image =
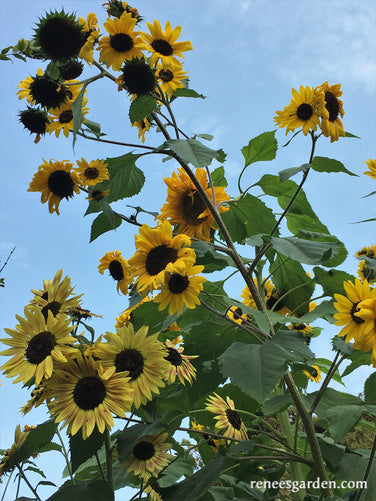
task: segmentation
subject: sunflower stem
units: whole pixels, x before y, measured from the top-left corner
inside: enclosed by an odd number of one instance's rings
[[[20,475],[25,482],[33,493],[33,494],[38,501],[42,501],[37,492],[33,487],[26,477],[24,471],[23,473],[22,467],[18,464],[16,465],[20,473]]]
[[[111,444],[111,440],[109,430],[105,429],[104,434],[105,449],[106,455],[106,463],[107,481],[112,491],[114,493],[113,472],[112,451]]]
[[[56,431],[56,432],[58,436],[62,447],[62,451],[61,451],[65,459],[67,466],[68,471],[73,484],[75,484],[75,480],[73,474],[71,464],[69,460],[69,458],[63,439],[58,429],[58,427]],[[77,326],[78,328],[78,323]]]
[[[365,472],[363,478],[363,486],[368,479],[372,465],[375,456],[376,450],[376,435],[375,433],[372,449],[370,455]],[[362,486],[359,490],[356,496],[354,501],[360,501],[361,498],[364,491],[365,487]]]
[[[157,85],[158,89],[162,98],[162,101],[163,103],[166,107],[168,111],[172,121],[173,126],[175,130],[176,139],[178,139],[180,138],[179,134],[179,130],[177,124],[174,114],[172,111],[170,104],[166,98],[163,92],[158,84]]]
[[[133,148],[141,148],[145,149],[150,150],[150,152],[165,154],[169,154],[170,153],[166,150],[167,151],[160,150],[156,150],[155,147],[148,146],[144,145],[128,143],[121,142],[112,140],[108,140],[101,138],[87,136],[84,131],[77,131],[77,135],[78,135],[86,139],[93,140],[99,142]]]
[[[10,474],[6,483],[5,488],[3,494],[1,498],[1,501],[4,501],[5,495],[7,490],[9,486],[10,481],[12,477],[14,470],[10,473]],[[18,493],[16,496],[16,500],[18,497]]]

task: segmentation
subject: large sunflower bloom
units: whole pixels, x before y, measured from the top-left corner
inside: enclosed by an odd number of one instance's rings
[[[15,315],[19,323],[15,329],[4,329],[10,338],[1,339],[2,343],[12,347],[1,352],[2,355],[12,355],[14,356],[1,367],[7,377],[16,377],[14,383],[22,381],[25,385],[31,378],[35,377],[35,384],[39,385],[43,378],[50,378],[53,371],[54,361],[67,362],[67,358],[77,351],[72,345],[76,340],[70,334],[73,327],[68,326],[70,320],[63,317],[55,317],[50,312],[46,320],[41,310],[37,307],[26,307],[24,311],[25,318],[19,315]]]
[[[178,168],[178,173],[173,172],[171,178],[163,178],[168,188],[166,203],[163,205],[159,219],[164,220],[169,220],[173,225],[178,224],[178,233],[183,233],[191,237],[196,237],[201,240],[210,241],[210,229],[215,227],[214,222],[214,217],[206,206],[198,191],[189,177],[182,168]],[[208,182],[206,170],[202,168],[197,168],[195,173],[196,177],[211,201],[213,202],[213,196],[212,189]],[[229,210],[223,206],[223,202],[231,200],[224,187],[215,187],[214,190],[216,206],[219,206],[219,213]]]
[[[59,137],[62,130],[65,136],[69,138],[69,134],[73,129],[73,105],[75,101],[76,95],[74,99],[70,99],[58,108],[51,110],[50,111],[48,116],[49,122],[46,127],[46,132],[51,133],[55,132],[55,136]],[[81,110],[83,115],[85,115],[89,112],[89,108],[86,106],[88,102],[87,96],[82,99],[82,105]]]
[[[183,67],[181,63],[177,63],[174,65],[163,65],[160,63],[158,63],[156,72],[156,76],[160,87],[162,91],[170,97],[177,88],[183,88],[184,86],[183,81],[188,79],[188,75],[187,72],[182,71]]]
[[[140,476],[146,481],[151,476],[157,476],[159,471],[160,471],[168,465],[173,456],[166,451],[172,448],[172,444],[164,442],[168,435],[167,433],[163,433],[156,435],[145,435],[137,440],[129,456],[122,464],[123,467],[127,467],[127,471]]]
[[[162,310],[168,307],[168,312],[171,316],[175,311],[179,314],[182,313],[184,305],[193,310],[197,305],[201,304],[198,295],[203,288],[203,284],[206,280],[206,278],[197,275],[203,271],[204,266],[192,266],[192,264],[187,264],[186,270],[182,273],[173,272],[175,273],[167,272],[165,276],[165,283],[159,287],[160,293],[153,299],[156,303],[160,303],[159,310]]]
[[[207,400],[208,402],[205,409],[217,415],[213,418],[217,420],[215,427],[216,429],[223,430],[225,435],[241,441],[242,440],[248,440],[247,429],[235,408],[234,403],[227,395],[226,401],[215,392],[213,396],[209,396]]]
[[[55,161],[51,160],[48,162],[43,159],[44,163],[40,165],[31,182],[28,191],[32,192],[37,191],[41,191],[41,202],[44,203],[48,202],[50,213],[56,212],[59,216],[59,205],[62,199],[73,197],[74,193],[81,193],[78,185],[80,181],[77,172],[73,168],[73,164],[65,160],[61,161]]]
[[[172,225],[167,221],[163,221],[155,228],[151,228],[144,223],[135,237],[136,254],[128,260],[133,270],[134,275],[138,276],[137,283],[137,289],[142,292],[148,289],[153,290],[161,284],[165,282],[165,272],[184,274],[187,264],[193,264],[196,258],[194,250],[188,247],[191,243],[191,239],[186,235],[182,235],[172,236]]]
[[[343,102],[338,98],[342,95],[342,91],[340,90],[341,84],[336,84],[329,87],[328,82],[324,82],[317,90],[318,108],[318,112],[321,117],[320,127],[325,137],[330,137],[332,142],[338,140],[340,135],[345,137],[345,132],[340,117],[342,118],[344,114],[343,106]]]
[[[100,62],[104,62],[108,69],[111,65],[113,70],[118,71],[126,60],[130,60],[134,58],[143,58],[142,49],[142,42],[138,32],[133,32],[137,19],[132,17],[132,14],[124,11],[120,18],[108,18],[104,25],[104,27],[110,36],[102,37],[99,42],[98,50],[100,50]]]
[[[135,407],[138,408],[152,398],[152,393],[159,393],[159,388],[164,387],[163,378],[169,367],[169,362],[165,360],[166,352],[162,344],[157,340],[157,334],[149,336],[147,334],[148,328],[144,326],[135,333],[131,323],[128,327],[124,327],[116,329],[116,333],[107,332],[105,336],[107,343],[99,343],[92,349],[92,353],[100,359],[101,363],[107,372],[121,372],[126,371],[130,378],[126,386],[132,388],[133,392],[132,396]]]
[[[77,160],[78,167],[77,172],[80,178],[82,184],[86,186],[94,186],[100,183],[105,180],[109,180],[109,175],[107,167],[108,164],[103,160],[93,160],[89,162],[82,157],[81,160]]]
[[[372,359],[373,367],[376,367],[376,298],[371,299],[367,299],[359,303],[359,310],[356,314],[364,321],[362,333],[355,340],[353,347],[358,350],[365,352],[367,352],[372,349]]]
[[[132,392],[128,384],[128,378],[126,372],[114,373],[105,373],[100,364],[91,357],[84,356],[79,352],[76,358],[70,360],[55,372],[52,378],[45,383],[50,398],[49,409],[51,414],[58,423],[64,421],[64,426],[68,424],[68,434],[75,435],[81,428],[84,441],[92,434],[95,424],[101,434],[106,429],[111,429],[114,425],[112,413],[120,417],[124,417],[126,412],[130,410],[132,402]]]
[[[117,292],[121,291],[124,295],[128,295],[128,288],[132,281],[132,273],[128,261],[124,259],[120,251],[116,250],[111,252],[107,252],[100,260],[100,264],[98,266],[98,270],[102,275],[107,268],[111,276],[117,283]]]
[[[142,48],[152,53],[150,60],[150,65],[155,66],[159,58],[164,66],[166,64],[174,65],[180,62],[176,57],[177,56],[184,59],[182,52],[194,49],[190,41],[178,42],[176,41],[180,35],[181,31],[181,27],[177,25],[173,30],[169,21],[165,24],[165,31],[162,31],[161,26],[158,20],[154,20],[154,23],[146,22],[151,34],[141,33],[145,42]]]
[[[364,173],[374,179],[376,179],[376,160],[374,159],[370,159],[364,162],[366,163],[366,164],[369,169],[369,171],[365,171]]]
[[[289,131],[293,131],[298,128],[302,127],[303,134],[307,135],[310,130],[315,131],[319,122],[319,117],[317,111],[317,101],[315,93],[315,88],[300,86],[299,93],[296,89],[292,89],[293,98],[288,106],[287,106],[281,111],[276,111],[277,115],[274,119],[275,123],[280,128],[286,127],[286,135]]]
[[[190,362],[190,359],[197,358],[199,355],[191,356],[183,354],[184,349],[182,346],[178,347],[175,346],[174,341],[166,340],[165,344],[168,354],[165,359],[170,362],[170,367],[166,375],[168,384],[175,382],[177,376],[181,383],[185,386],[185,380],[192,384],[192,379],[196,377],[196,370]]]
[[[79,17],[79,22],[82,26],[83,32],[84,37],[86,40],[79,53],[79,57],[83,59],[90,64],[94,61],[93,54],[94,45],[99,37],[100,32],[97,17],[94,13],[89,13],[86,21],[83,17]]]
[[[371,289],[367,281],[361,282],[359,279],[355,278],[355,284],[350,281],[345,281],[343,284],[345,290],[346,296],[338,294],[333,294],[336,301],[334,305],[338,312],[333,316],[336,320],[335,325],[344,326],[338,334],[338,336],[346,336],[345,341],[349,342],[353,337],[356,341],[360,336],[364,329],[364,319],[358,315],[360,309],[359,307],[359,303],[367,299],[372,299],[376,297],[376,289]]]

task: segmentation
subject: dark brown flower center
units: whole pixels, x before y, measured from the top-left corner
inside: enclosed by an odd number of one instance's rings
[[[29,87],[30,94],[37,104],[39,104],[44,107],[51,108],[56,108],[62,105],[66,100],[68,96],[68,91],[66,87],[46,77],[42,76],[35,76]]]
[[[312,377],[316,378],[318,376],[318,372],[315,368],[311,368],[311,372],[310,370]]]
[[[101,190],[95,190],[90,193],[91,197],[95,200],[102,200],[104,197],[104,192]]]
[[[168,263],[176,261],[178,257],[178,253],[176,249],[170,247],[165,244],[155,247],[149,252],[147,256],[145,265],[147,273],[152,276],[156,275],[165,269]]]
[[[187,276],[183,275],[185,276],[175,273],[173,274],[172,274],[168,281],[168,286],[170,291],[175,294],[179,294],[183,292],[188,288],[189,284],[189,280]]]
[[[51,192],[61,198],[67,198],[73,196],[73,191],[74,183],[72,178],[69,172],[62,170],[56,170],[49,175],[48,182],[48,186]]]
[[[95,376],[88,376],[80,379],[76,384],[73,393],[73,397],[74,401],[79,408],[85,410],[91,410],[97,408],[104,400],[106,396],[106,390],[105,386],[103,382],[99,377]]]
[[[202,224],[207,218],[207,216],[199,218],[200,214],[206,210],[206,206],[200,195],[197,191],[193,192],[189,191],[184,194],[182,201],[182,210],[184,217],[188,224],[195,226]]]
[[[226,411],[225,411],[228,421],[231,425],[231,426],[237,430],[240,430],[242,423],[242,421],[239,415],[236,410],[230,409],[226,409]]]
[[[99,173],[98,169],[94,167],[88,167],[84,172],[84,177],[85,175],[86,179],[95,179],[98,177]]]
[[[161,39],[155,39],[151,44],[151,45],[155,52],[157,52],[163,55],[164,56],[169,56],[173,54],[173,48],[170,44],[170,43],[165,40]]]
[[[73,111],[69,109],[70,110],[64,110],[59,116],[59,122],[62,123],[68,123],[73,120]]]
[[[133,450],[133,455],[139,460],[145,461],[150,459],[154,456],[155,452],[155,448],[153,444],[151,442],[145,441],[139,441],[135,446]]]
[[[30,340],[27,347],[25,352],[25,356],[28,362],[36,365],[44,361],[46,357],[50,355],[57,343],[55,337],[52,333],[48,331],[44,331],[37,334]]]
[[[112,260],[109,265],[109,271],[112,278],[117,281],[121,281],[124,277],[124,273],[123,271],[122,264],[117,260]]]
[[[173,80],[174,76],[173,72],[171,70],[167,69],[168,70],[162,69],[161,68],[158,75],[160,79],[164,82],[168,82],[172,80]]]
[[[115,356],[115,362],[116,372],[129,371],[129,377],[133,380],[137,379],[143,372],[144,366],[144,358],[142,354],[136,349],[130,349],[126,348]]]
[[[309,120],[312,116],[313,114],[313,110],[311,105],[306,103],[300,104],[297,110],[297,114],[298,118],[304,121],[305,121]]]
[[[355,315],[360,310],[358,307],[359,302],[356,303],[353,303],[353,305],[350,311],[350,316],[351,314],[352,319],[355,323],[360,324],[364,322],[364,319],[361,318]]]
[[[243,313],[241,308],[239,307],[238,306],[235,310],[231,310],[235,319],[240,319]]]
[[[329,113],[329,121],[333,122],[338,116],[340,108],[339,103],[335,95],[329,91],[325,91],[325,106]]]
[[[110,44],[112,48],[118,52],[126,52],[132,49],[134,45],[133,39],[130,35],[122,33],[117,33],[114,35],[110,36]]]
[[[303,323],[298,323],[300,324],[295,324],[294,326],[294,330],[301,331],[303,331],[307,326],[307,325]]]
[[[48,317],[48,313],[50,310],[55,318],[57,314],[58,314],[61,308],[61,303],[60,303],[56,301],[52,301],[43,307],[42,310],[41,309],[43,315],[47,322]]]
[[[183,360],[181,354],[175,349],[171,347],[167,347],[167,349],[169,353],[167,357],[164,358],[167,360],[173,365],[177,367],[181,365]]]

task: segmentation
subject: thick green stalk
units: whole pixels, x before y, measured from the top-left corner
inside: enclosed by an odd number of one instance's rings
[[[105,442],[106,460],[107,481],[112,491],[114,491],[113,471],[112,452],[111,443],[111,439],[109,431],[106,429],[104,433]]]

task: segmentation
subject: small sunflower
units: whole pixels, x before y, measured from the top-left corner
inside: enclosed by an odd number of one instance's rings
[[[372,359],[373,367],[376,367],[376,298],[371,299],[367,299],[359,303],[359,310],[357,314],[364,322],[363,329],[362,333],[355,340],[353,347],[358,350],[365,352],[372,350]]]
[[[128,308],[128,309],[121,313],[119,317],[116,317],[116,321],[115,328],[125,327],[129,325],[130,322],[132,322],[133,314],[134,310],[140,305],[150,301],[150,297],[146,295],[143,299],[133,306]]]
[[[160,293],[153,299],[156,303],[160,303],[159,308],[160,312],[168,307],[168,312],[170,316],[175,312],[181,314],[185,305],[188,309],[194,309],[197,305],[201,304],[198,296],[203,288],[203,284],[206,280],[206,278],[197,275],[203,271],[204,266],[192,266],[191,264],[187,264],[186,270],[182,273],[172,272],[166,272],[165,277],[165,282],[159,287]]]
[[[231,306],[227,312],[227,317],[239,324],[243,324],[248,318],[247,314],[243,313],[241,308],[236,306]]]
[[[120,417],[125,417],[125,412],[129,412],[132,402],[132,392],[128,384],[128,379],[126,372],[114,373],[105,373],[98,361],[83,355],[79,352],[76,357],[56,370],[52,378],[45,383],[50,398],[49,409],[56,422],[64,422],[64,426],[68,425],[68,434],[75,435],[81,428],[84,441],[90,436],[96,426],[101,434],[106,429],[111,429],[114,425],[112,413]]]
[[[46,111],[36,108],[27,107],[27,109],[20,112],[19,115],[19,121],[24,125],[25,129],[29,130],[31,134],[35,133],[36,135],[35,143],[38,143],[41,137],[41,135],[45,135],[49,123],[49,119]]]
[[[102,200],[107,196],[109,195],[110,191],[111,190],[105,190],[101,187],[99,185],[95,185],[95,187],[90,190],[89,188],[89,195],[90,196],[86,197],[89,201],[94,201],[94,200],[98,201]]]
[[[247,306],[253,309],[257,309],[257,307],[253,297],[248,287],[246,285],[241,294],[243,300],[242,302]],[[275,289],[273,283],[269,280],[265,281],[265,279],[262,284],[264,291],[264,296],[266,304],[271,301],[272,294]],[[259,291],[259,288],[256,277],[252,280]]]
[[[306,376],[308,378],[312,381],[319,383],[322,378],[321,372],[318,366],[316,365],[311,365],[311,369],[307,370],[303,370],[303,372]]]
[[[184,86],[183,81],[188,79],[188,75],[187,72],[182,71],[183,67],[181,63],[177,63],[174,65],[163,65],[160,63],[158,63],[156,73],[157,80],[162,91],[170,97],[177,88],[183,88]]]
[[[340,90],[341,84],[336,84],[329,87],[328,82],[324,82],[317,90],[318,108],[318,112],[321,117],[320,127],[325,137],[330,137],[332,142],[338,140],[340,135],[345,137],[345,132],[340,117],[342,118],[344,114],[343,106],[343,102],[338,98],[342,95],[342,91]]]
[[[144,40],[143,49],[152,53],[150,60],[151,66],[155,66],[158,60],[160,59],[163,65],[168,65],[173,66],[179,62],[176,56],[184,59],[183,52],[193,49],[191,41],[177,42],[178,37],[180,36],[181,30],[180,26],[175,27],[173,30],[169,21],[165,24],[165,31],[163,31],[158,20],[154,20],[154,23],[146,22],[151,34],[141,33]]]
[[[159,484],[156,480],[153,479],[152,481],[148,483],[148,485],[144,488],[144,492],[150,497],[150,501],[163,501],[161,495],[161,488]]]
[[[368,283],[373,284],[376,280],[376,270],[373,269],[368,266],[366,261],[362,259],[359,263],[357,272],[360,279],[364,281],[365,279]]]
[[[107,167],[108,164],[103,160],[93,160],[89,163],[83,158],[81,158],[81,161],[77,160],[78,167],[77,172],[80,178],[82,184],[86,186],[94,186],[99,183],[105,180],[109,179],[109,175]]]
[[[312,332],[313,328],[309,325],[310,324],[297,322],[298,323],[293,323],[289,325],[288,326],[289,329],[294,331],[303,333],[305,335],[305,339],[309,338],[309,334]],[[313,301],[311,302],[310,302],[308,311],[311,312],[317,307],[317,303]],[[294,314],[293,316],[299,317],[298,316]]]
[[[214,217],[206,206],[198,191],[189,177],[182,168],[178,168],[178,173],[173,172],[171,178],[163,178],[168,188],[166,202],[161,209],[160,220],[167,220],[174,225],[178,225],[178,233],[183,233],[191,237],[196,237],[201,240],[210,241],[210,232],[211,228],[215,228]],[[213,196],[212,189],[208,182],[206,170],[202,168],[197,168],[195,175],[211,201],[213,201]],[[225,187],[215,187],[214,191],[216,204],[219,208],[220,213],[224,212],[228,209],[223,206],[223,202],[229,201],[230,198],[225,191]]]
[[[74,192],[77,194],[81,192],[78,186],[80,181],[77,172],[73,168],[73,164],[65,160],[61,161],[55,161],[51,160],[48,162],[43,159],[44,163],[40,165],[31,182],[28,191],[34,192],[38,191],[41,192],[41,202],[44,203],[48,202],[50,213],[56,212],[59,216],[59,204],[63,198],[69,199],[74,196]]]
[[[145,133],[150,130],[150,122],[148,119],[148,118],[141,119],[143,120],[130,124],[134,127],[137,127],[138,131],[138,139],[141,139],[144,144],[145,140]]]
[[[39,407],[42,403],[46,401],[47,395],[46,389],[45,388],[43,384],[39,384],[41,385],[37,386],[32,390],[31,395],[31,399],[29,399],[25,405],[21,407],[20,412],[21,414],[25,415],[29,412],[35,407]]]
[[[148,290],[153,290],[165,282],[165,272],[185,274],[186,264],[193,264],[196,258],[194,250],[189,247],[191,240],[187,235],[178,235],[173,237],[171,224],[167,221],[163,221],[155,228],[151,228],[144,223],[135,237],[136,254],[128,260],[134,272],[137,277],[137,289],[141,292]]]
[[[127,468],[127,471],[139,476],[145,480],[152,476],[157,476],[159,471],[160,471],[168,465],[173,456],[166,451],[172,448],[172,444],[165,442],[168,435],[167,433],[162,433],[157,435],[145,435],[137,440],[129,456],[122,464],[122,466]]]
[[[333,316],[336,320],[335,325],[344,326],[338,334],[338,336],[346,336],[345,341],[349,342],[353,337],[356,341],[364,330],[364,319],[358,315],[360,309],[359,307],[359,303],[367,299],[372,299],[376,297],[376,289],[371,289],[367,281],[361,282],[359,279],[355,278],[355,284],[350,281],[345,281],[343,284],[345,290],[346,296],[338,294],[334,294],[335,301],[334,306],[338,312]]]
[[[84,39],[85,41],[80,50],[79,55],[80,58],[91,64],[94,60],[93,55],[94,46],[97,41],[99,37],[100,33],[97,17],[94,13],[90,12],[87,17],[87,20],[81,17],[80,16],[78,20],[82,27]]]
[[[370,171],[366,171],[363,173],[374,179],[376,179],[376,160],[374,159],[370,159],[364,162],[366,163],[366,164],[369,170]]]
[[[50,110],[48,118],[49,118],[49,123],[47,126],[47,132],[51,133],[55,132],[55,136],[59,137],[62,130],[65,137],[69,137],[69,134],[73,129],[74,124],[73,109],[74,100],[69,99],[68,101],[58,108],[53,110]],[[81,110],[83,115],[87,114],[89,110],[87,106],[88,100],[85,96],[82,102],[82,106]]]
[[[376,257],[376,245],[370,245],[372,246],[368,246],[364,247],[355,253],[355,256],[359,258],[366,256],[372,259],[375,259]]]
[[[225,445],[227,441],[223,440],[215,439],[210,438],[210,435],[203,433],[202,436],[206,441],[207,445],[209,445],[215,453],[217,453],[219,444],[220,445]],[[190,426],[192,430],[203,430],[205,427],[195,421],[191,421],[191,425]]]
[[[124,11],[132,14],[132,17],[136,18],[138,23],[142,19],[139,14],[137,9],[129,5],[128,2],[119,0],[108,0],[110,1],[102,5],[107,6],[107,14],[111,16],[118,17],[120,18]]]
[[[199,356],[191,356],[183,354],[184,348],[181,346],[176,348],[174,342],[166,340],[165,344],[168,354],[165,358],[170,363],[170,367],[166,374],[168,384],[175,382],[177,376],[181,383],[185,386],[185,379],[192,385],[192,379],[196,377],[196,370],[190,362],[190,359],[196,358]]]
[[[300,86],[299,92],[293,88],[292,91],[293,98],[288,106],[287,106],[281,111],[276,111],[277,115],[274,119],[275,123],[280,128],[286,127],[286,135],[289,131],[293,131],[298,128],[302,127],[303,134],[307,135],[310,130],[315,131],[319,122],[319,117],[317,111],[317,101],[315,92],[315,88]]]
[[[72,347],[76,340],[70,334],[72,329],[69,325],[69,320],[62,316],[56,318],[50,312],[46,320],[41,310],[37,307],[26,307],[24,311],[25,318],[19,315],[15,315],[19,323],[15,329],[4,329],[10,338],[1,339],[2,343],[12,347],[1,352],[2,355],[12,355],[14,356],[1,367],[7,377],[16,377],[15,383],[21,381],[25,384],[34,377],[37,386],[43,378],[50,378],[53,371],[54,361],[67,362],[67,358],[76,352],[76,348]]]
[[[142,41],[138,33],[133,31],[137,21],[131,14],[124,11],[120,18],[108,18],[104,25],[105,30],[111,35],[102,37],[97,50],[100,50],[100,62],[104,62],[108,69],[111,65],[114,71],[119,71],[124,62],[133,58],[142,58],[141,46]]]
[[[214,417],[217,421],[215,425],[215,429],[224,430],[225,435],[241,441],[244,440],[248,440],[247,430],[246,427],[238,413],[235,409],[234,403],[227,395],[226,401],[215,392],[213,396],[209,396],[207,400],[208,402],[205,407],[205,409],[217,415]]]
[[[124,259],[120,251],[116,250],[111,252],[107,252],[100,260],[100,264],[98,265],[98,269],[101,274],[104,274],[104,271],[108,269],[112,278],[117,282],[117,292],[121,291],[124,295],[128,295],[128,288],[132,281],[132,273],[128,261]]]
[[[106,370],[106,372],[121,372],[126,371],[130,378],[126,386],[134,390],[132,396],[135,407],[138,408],[152,398],[152,393],[159,393],[159,388],[164,387],[163,378],[169,367],[169,362],[165,360],[166,352],[162,343],[158,341],[157,334],[147,336],[148,328],[144,326],[135,333],[131,323],[128,327],[124,327],[116,329],[116,333],[107,332],[105,336],[107,343],[98,343],[92,351],[94,355],[100,359],[102,365]]]

